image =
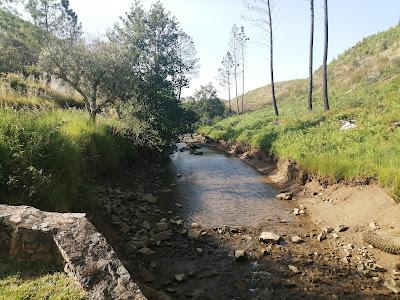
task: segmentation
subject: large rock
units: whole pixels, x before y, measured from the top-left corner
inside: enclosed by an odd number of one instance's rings
[[[88,295],[89,299],[127,299],[142,300],[146,299],[143,295],[137,284],[133,282],[130,275],[106,240],[86,218],[84,214],[68,214],[43,212],[34,208],[25,206],[16,207],[4,205],[0,205],[0,223],[6,226],[10,232],[11,243],[8,251],[11,256],[18,257],[30,243],[51,243],[50,247],[54,247],[65,264],[65,271],[78,282]]]
[[[281,238],[281,236],[272,232],[262,232],[259,238],[260,241],[266,243],[277,243]]]

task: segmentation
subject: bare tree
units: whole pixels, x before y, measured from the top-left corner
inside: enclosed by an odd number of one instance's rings
[[[311,112],[313,109],[313,57],[314,37],[314,0],[310,0],[310,8],[311,12],[310,17],[311,22],[310,25],[310,39],[309,60],[309,86],[308,105],[308,110]]]
[[[324,16],[325,22],[324,35],[325,39],[324,44],[324,48],[323,69],[323,88],[324,106],[324,110],[327,111],[331,108],[329,107],[328,88],[328,72],[327,68],[328,50],[328,0],[324,0],[324,6],[325,18]]]
[[[232,28],[231,33],[231,53],[234,65],[234,71],[235,91],[237,109],[238,115],[240,112],[239,100],[238,93],[238,75],[239,77],[238,71],[239,65],[240,67],[239,60],[239,53],[240,43],[239,39],[240,33],[239,28],[235,24]]]
[[[245,18],[249,21],[252,22],[265,33],[267,37],[267,41],[266,45],[269,47],[270,53],[269,52],[270,60],[270,70],[271,84],[272,102],[275,114],[278,117],[279,113],[276,100],[275,86],[274,73],[274,53],[273,22],[274,0],[248,0],[246,3],[249,10],[254,13],[255,17]]]
[[[231,53],[228,51],[225,57],[223,58],[222,62],[222,66],[219,70],[219,75],[218,79],[221,86],[227,88],[228,92],[229,106],[229,112],[231,116],[232,114],[231,95],[232,77],[234,66],[234,65]]]
[[[245,52],[247,44],[247,43],[249,39],[246,35],[244,29],[244,28],[242,25],[239,37],[240,47],[241,56],[242,74],[242,89],[241,106],[242,114],[244,111],[244,103],[245,83]]]

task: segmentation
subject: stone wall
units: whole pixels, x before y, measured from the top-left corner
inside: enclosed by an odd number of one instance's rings
[[[133,282],[130,275],[106,240],[87,219],[84,214],[67,214],[43,212],[31,207],[23,206],[19,207],[0,205],[0,258],[13,258],[24,261],[38,261],[60,263],[65,264],[65,271],[78,282],[87,293],[90,299],[127,299],[142,300],[146,299],[135,282]]]

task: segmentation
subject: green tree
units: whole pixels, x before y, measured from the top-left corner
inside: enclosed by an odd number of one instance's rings
[[[143,9],[140,1],[136,1],[125,16],[114,27],[109,33],[109,38],[114,42],[121,45],[126,51],[131,72],[130,76],[131,86],[122,101],[130,102],[135,106],[134,117],[146,124],[167,144],[174,137],[182,131],[181,117],[184,113],[178,101],[180,84],[185,66],[187,66],[181,57],[178,45],[182,32],[175,18],[168,12],[164,8],[160,2],[154,3],[148,12]]]
[[[218,98],[216,88],[210,83],[205,86],[201,86],[200,89],[195,92],[193,96],[188,99],[184,104],[184,106],[186,109],[194,111],[196,115],[196,121],[201,124],[211,124],[221,119],[227,115],[227,110],[225,104]]]
[[[85,103],[85,107],[93,121],[104,105],[115,100],[110,96],[116,94],[109,91],[115,88],[114,84],[116,75],[121,76],[120,72],[126,69],[125,64],[123,50],[117,44],[97,40],[90,43],[82,41],[74,42],[56,41],[51,43],[46,49],[42,51],[40,58],[40,67],[45,71],[65,81],[81,95]]]

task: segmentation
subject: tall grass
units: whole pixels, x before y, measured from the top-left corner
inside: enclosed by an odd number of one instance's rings
[[[97,123],[91,122],[85,112],[72,109],[66,110],[41,111],[37,110],[17,110],[3,107],[0,111],[0,197],[8,203],[17,204],[28,204],[42,209],[64,211],[84,209],[91,205],[91,198],[93,186],[93,177],[111,175],[122,165],[133,160],[136,152],[133,145],[121,137],[111,134],[111,122],[104,118],[98,118]]]

